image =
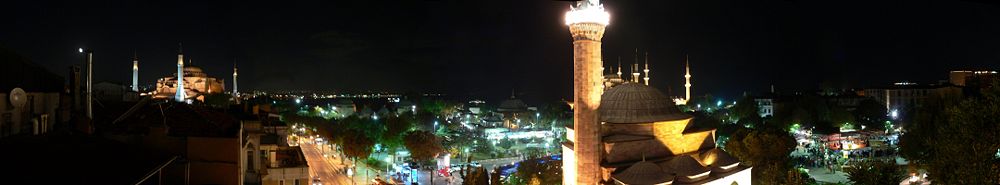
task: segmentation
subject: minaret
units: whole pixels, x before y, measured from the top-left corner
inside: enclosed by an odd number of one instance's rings
[[[634,55],[634,61],[631,69],[630,70],[632,77],[630,80],[631,81],[634,83],[639,83],[639,81],[641,73],[639,73],[638,60],[637,50],[636,48]]]
[[[600,98],[603,93],[601,82],[602,37],[611,17],[597,0],[584,0],[576,3],[566,15],[566,23],[569,27],[573,39],[574,57],[574,97],[573,101],[574,119],[574,125],[567,145],[563,146],[564,155],[563,165],[564,175],[564,183],[568,185],[591,185],[598,184],[602,181],[600,164],[601,156],[600,124],[597,111],[600,105]]]
[[[177,76],[175,97],[175,101],[180,102],[184,102],[187,97],[186,96],[186,92],[184,88],[184,76],[183,67],[184,69],[183,57],[182,46],[179,44],[178,58],[177,63]]]
[[[692,86],[690,82],[691,75],[689,65],[689,56],[686,55],[686,65],[685,70],[686,68],[686,74],[684,75],[685,79],[685,101],[690,100],[691,98],[691,92],[690,87]]]
[[[639,83],[641,73],[639,71],[639,65],[638,63],[634,63],[632,69],[631,68],[632,75],[632,79],[630,80],[634,83]]]
[[[137,55],[138,54],[134,53],[133,59],[133,63],[132,84],[132,91],[138,92],[139,91],[138,86],[138,60]]]
[[[623,79],[622,76],[621,59],[622,58],[618,57],[618,68],[617,73],[616,73],[619,79]]]
[[[235,101],[239,104],[239,100],[240,100],[239,96],[237,79],[238,75],[238,69],[234,59],[233,72],[233,86],[232,95]]]
[[[649,84],[650,76],[649,78],[649,73],[650,71],[648,65],[648,53],[647,51],[645,58],[644,68],[643,72],[645,73],[644,76],[643,81],[644,79],[644,84],[648,86]]]

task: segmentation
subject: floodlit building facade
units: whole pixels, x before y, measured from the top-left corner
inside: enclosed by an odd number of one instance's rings
[[[195,99],[204,101],[204,95],[213,94],[225,93],[224,84],[224,79],[217,78],[209,76],[199,67],[192,65],[183,66],[183,89],[186,94],[185,99]],[[157,79],[156,88],[153,97],[164,99],[176,97],[177,87],[181,85],[177,82],[177,77],[171,76],[170,76]]]
[[[574,110],[574,126],[566,129],[567,140],[563,145],[563,183],[573,185],[619,184],[750,184],[750,174],[752,167],[740,164],[739,160],[716,147],[715,129],[690,128],[692,116],[682,113],[672,100],[654,88],[644,84],[648,83],[648,78],[641,78],[637,65],[633,66],[632,80],[612,83],[618,75],[602,76],[601,38],[610,16],[597,0],[579,1],[565,17],[573,38],[574,52],[574,98],[571,106]]]

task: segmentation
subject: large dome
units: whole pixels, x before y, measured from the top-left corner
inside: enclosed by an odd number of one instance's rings
[[[183,71],[185,72],[192,73],[190,72],[197,73],[202,73],[203,71],[200,67],[191,65],[186,65],[185,67],[184,65]]]
[[[526,112],[528,107],[524,102],[519,99],[513,98],[506,100],[501,103],[497,110],[497,111],[502,112]]]
[[[599,110],[601,122],[611,123],[648,123],[660,121],[664,121],[677,120],[691,118],[692,116],[682,113],[670,99],[654,88],[644,85],[636,83],[627,83],[615,86],[605,92],[601,98],[601,104]]]

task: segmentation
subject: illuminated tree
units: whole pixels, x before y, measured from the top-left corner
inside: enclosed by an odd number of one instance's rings
[[[403,145],[409,150],[412,159],[415,161],[427,162],[432,160],[437,157],[439,153],[445,151],[439,140],[434,134],[427,131],[412,131],[404,134],[404,141]],[[430,175],[431,184],[433,184],[433,179],[435,171],[432,170],[432,175]]]

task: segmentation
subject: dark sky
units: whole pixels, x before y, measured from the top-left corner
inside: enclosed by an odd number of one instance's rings
[[[571,39],[562,18],[572,3],[563,1],[271,1],[260,2],[99,1],[12,1],[0,6],[0,46],[18,51],[54,72],[65,75],[67,66],[83,62],[75,48],[86,47],[95,49],[95,72],[97,81],[130,82],[131,54],[136,51],[140,58],[140,81],[147,85],[175,70],[177,43],[183,42],[185,55],[212,75],[226,78],[228,89],[233,60],[239,61],[241,89],[282,90],[373,90],[439,92],[495,99],[505,98],[512,88],[527,99],[554,100],[571,97],[572,76]],[[654,1],[619,0],[604,2],[613,19],[604,37],[604,55],[608,64],[613,66],[620,55],[626,63],[632,63],[634,50],[649,52],[653,85],[664,91],[682,92],[683,54],[690,53],[695,94],[709,93],[732,97],[744,91],[763,92],[773,83],[779,90],[810,90],[822,86],[856,88],[896,81],[931,82],[946,78],[948,69],[997,69],[1000,64],[1000,6],[986,1],[929,0],[800,1],[796,0],[676,0]]]

